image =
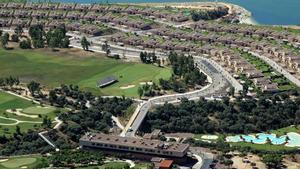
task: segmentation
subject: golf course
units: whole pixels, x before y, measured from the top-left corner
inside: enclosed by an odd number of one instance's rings
[[[16,96],[0,91],[0,134],[3,134],[10,135],[14,133],[16,129],[16,126],[20,126],[21,132],[25,132],[29,129],[38,129],[40,126],[42,122],[44,117],[47,116],[53,121],[56,115],[55,112],[56,108],[52,107],[41,107],[40,105],[32,103],[31,101],[25,100]]]
[[[15,157],[14,157],[7,159],[0,159],[0,168],[3,169],[14,169],[27,168],[29,169],[35,167],[41,163],[42,163],[42,157],[35,155],[30,155],[32,156]]]
[[[90,56],[81,56],[86,54],[84,53],[79,56],[75,56],[69,53],[44,51],[38,50],[24,50],[18,49],[8,50],[0,49],[0,65],[1,77],[15,76],[20,78],[21,82],[29,82],[33,80],[40,83],[44,86],[51,88],[59,86],[62,84],[71,84],[78,85],[81,89],[92,92],[98,95],[116,95],[120,96],[123,95],[129,97],[138,97],[137,91],[138,87],[143,83],[152,81],[157,83],[160,78],[169,78],[171,75],[171,69],[158,67],[157,66],[132,62],[126,62],[119,60],[111,59],[96,53],[90,54]],[[101,89],[96,87],[96,83],[100,80],[109,76],[115,76],[118,80],[118,82],[114,84]]]

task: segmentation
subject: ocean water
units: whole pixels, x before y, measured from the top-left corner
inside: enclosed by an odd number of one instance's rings
[[[260,24],[285,25],[300,25],[300,0],[217,0],[218,1],[227,2],[239,5],[243,7],[252,12],[253,18],[256,21]],[[214,2],[215,0],[53,0],[51,1],[66,2],[89,3],[99,2],[120,3],[147,3],[154,2],[152,3],[165,2],[197,2],[210,1]]]

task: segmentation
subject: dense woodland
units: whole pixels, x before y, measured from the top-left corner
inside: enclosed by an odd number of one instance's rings
[[[173,52],[169,54],[168,58],[171,64],[172,69],[173,73],[171,78],[168,80],[160,79],[159,82],[160,86],[165,90],[173,90],[180,93],[186,92],[189,88],[193,88],[197,85],[205,85],[207,77],[206,75],[199,71],[194,62],[194,60],[192,56],[190,56],[186,57]]]
[[[119,116],[123,115],[133,102],[132,100],[124,97],[119,98],[115,97],[111,98],[107,98],[97,97],[88,92],[80,91],[78,86],[68,85],[61,85],[61,87],[51,90],[49,96],[39,95],[32,95],[35,97],[45,103],[50,103],[53,105],[64,108],[69,108],[69,111],[60,112],[58,116],[64,122],[58,131],[51,129],[51,123],[49,123],[49,119],[43,119],[42,127],[48,130],[47,136],[58,148],[63,149],[76,148],[79,138],[88,131],[107,132],[113,126],[111,116]],[[44,153],[55,150],[47,144],[38,134],[39,131],[29,131],[25,133],[21,133],[18,126],[15,133],[12,137],[0,136],[0,155],[30,154],[35,153]],[[10,77],[2,80],[4,84],[15,84],[19,80],[16,78]],[[27,87],[38,89],[40,86],[32,84],[39,84],[36,82],[32,82]]]
[[[1,44],[4,49],[7,49],[8,42],[11,40],[13,42],[19,42],[19,45],[21,49],[31,49],[32,47],[36,48],[40,48],[49,47],[53,49],[56,48],[68,48],[70,43],[69,38],[66,34],[67,32],[66,28],[64,26],[53,29],[47,32],[45,30],[43,26],[41,25],[35,25],[30,27],[28,32],[29,36],[29,37],[23,35],[23,29],[21,26],[17,26],[14,30],[14,34],[11,35],[11,36],[7,33],[3,33],[0,29],[0,40]]]
[[[209,101],[202,99],[198,101],[189,101],[186,99],[182,99],[180,105],[165,104],[150,112],[148,114],[144,123],[143,131],[148,131],[158,128],[165,132],[180,132],[203,133],[246,133],[259,132],[286,127],[291,125],[300,124],[300,97],[297,97],[297,99],[293,100],[287,95],[274,95],[269,98],[265,97],[261,97],[258,99],[243,99],[239,98],[234,102],[229,102],[229,98],[224,98],[223,101]]]
[[[192,11],[191,16],[192,16],[192,20],[194,21],[205,20],[212,20],[217,19],[228,14],[228,10],[224,9],[220,9],[218,10],[206,10]]]
[[[12,137],[0,136],[0,155],[8,156],[9,155],[29,154],[38,153],[45,153],[53,149],[53,148],[46,143],[38,134],[37,132],[31,130],[24,134],[17,131],[16,132]]]
[[[82,91],[79,90],[78,86],[68,85],[70,86],[62,85],[61,87],[54,90],[50,91],[49,98],[50,104],[58,105],[62,107],[69,107],[75,110],[60,114],[59,118],[64,121],[64,123],[60,130],[65,134],[69,136],[72,141],[77,142],[80,137],[87,131],[94,130],[103,132],[107,132],[112,126],[112,121],[111,116],[122,116],[131,105],[133,102],[132,100],[124,97],[118,98],[116,97],[110,98],[94,97],[91,93]]]

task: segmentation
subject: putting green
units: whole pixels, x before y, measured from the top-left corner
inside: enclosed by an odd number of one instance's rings
[[[24,157],[22,158],[14,158],[10,159],[7,161],[0,163],[0,168],[1,166],[1,165],[6,168],[12,169],[19,168],[23,166],[29,165],[34,163],[38,160],[35,158],[28,157]]]
[[[38,114],[44,115],[52,112],[56,109],[53,107],[40,107],[37,106],[33,107],[29,107],[21,111],[26,114],[36,115],[40,115]]]

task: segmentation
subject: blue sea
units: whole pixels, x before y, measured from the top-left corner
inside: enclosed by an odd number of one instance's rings
[[[245,8],[251,12],[254,20],[260,24],[285,25],[300,25],[300,0],[218,0],[218,1],[227,2],[239,5]],[[148,3],[152,2],[156,3],[163,2],[192,2],[215,1],[217,0],[55,0],[53,1],[66,2],[89,3],[99,2],[120,3]]]

